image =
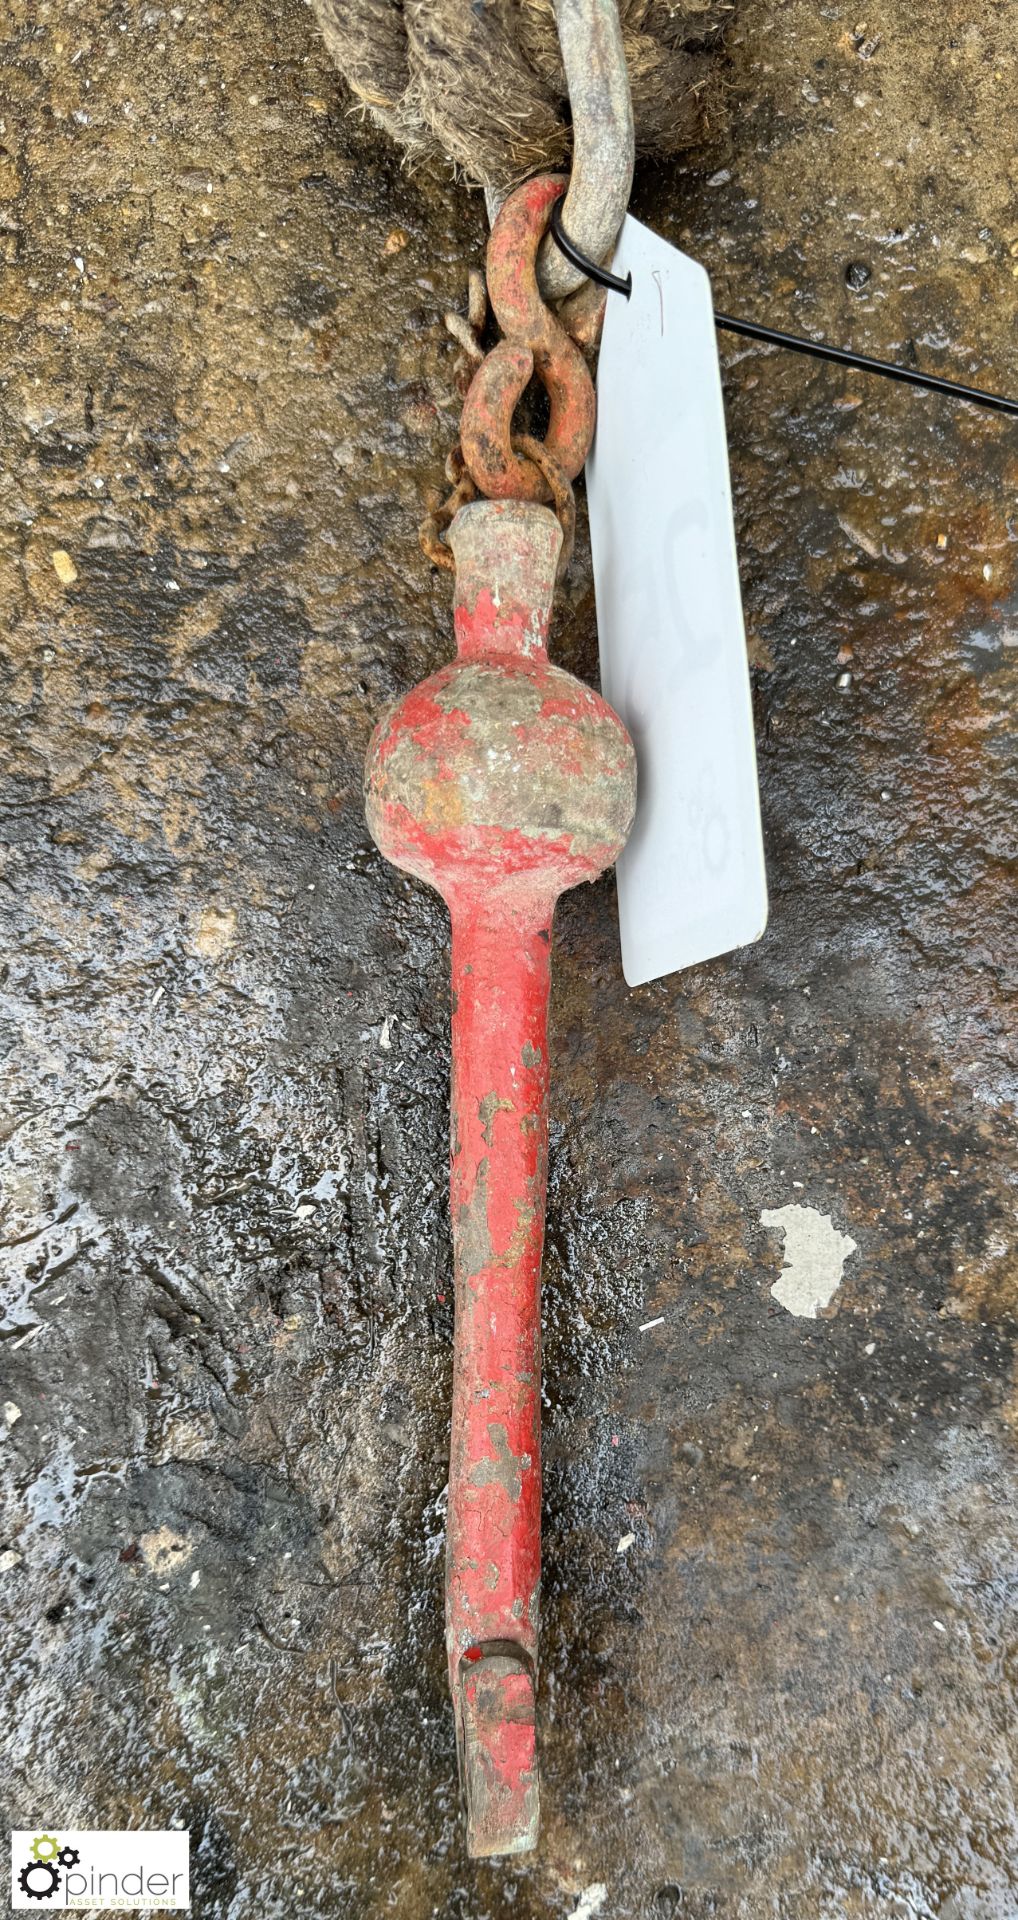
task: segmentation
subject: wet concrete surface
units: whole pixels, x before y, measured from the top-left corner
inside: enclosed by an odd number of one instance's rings
[[[205,1920],[306,1913],[352,1920],[537,1920],[576,1912],[612,1920],[1012,1920],[1018,1912],[1015,1746],[1018,1568],[1013,992],[1018,620],[1018,452],[1006,420],[725,339],[723,353],[772,896],[770,929],[756,948],[630,994],[620,978],[610,878],[559,907],[545,1325],[544,1835],[533,1860],[475,1868],[464,1858],[440,1625],[451,1322],[446,1196],[447,926],[440,902],[381,863],[362,824],[359,766],[383,705],[449,654],[449,585],[417,553],[421,487],[438,482],[459,406],[440,312],[459,301],[484,233],[479,201],[399,161],[349,110],[302,7],[14,3],[0,66],[4,1041],[2,1702],[5,1802],[15,1824],[191,1826],[195,1912]],[[919,21],[901,0],[864,21],[835,6],[745,0],[730,41],[726,116],[688,166],[639,178],[636,209],[709,266],[720,306],[1016,392],[1018,31],[1003,5],[948,3]],[[808,1206],[857,1244],[817,1318],[794,1317],[775,1297],[782,1241],[762,1212]],[[559,612],[554,657],[590,678],[597,669],[591,581],[582,538]]]

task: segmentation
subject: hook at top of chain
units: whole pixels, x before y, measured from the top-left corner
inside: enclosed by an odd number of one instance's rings
[[[578,248],[598,264],[609,258],[628,207],[634,169],[635,147],[633,112],[617,0],[554,0],[555,17],[565,70],[573,132],[572,169],[563,207],[563,225]],[[584,272],[562,256],[549,235],[541,247],[537,268],[538,285],[546,301],[558,302],[583,285]],[[488,192],[488,208],[493,227],[503,199]]]

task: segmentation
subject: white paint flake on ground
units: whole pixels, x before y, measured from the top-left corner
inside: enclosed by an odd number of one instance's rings
[[[763,1226],[780,1230],[784,1237],[785,1266],[770,1291],[774,1298],[796,1317],[816,1318],[818,1311],[829,1304],[841,1281],[844,1262],[858,1248],[853,1239],[835,1228],[830,1217],[809,1206],[798,1204],[789,1204],[779,1208],[763,1210],[760,1217]]]
[[[602,1883],[591,1883],[580,1895],[570,1920],[594,1920],[594,1916],[599,1913],[607,1897],[607,1886]]]

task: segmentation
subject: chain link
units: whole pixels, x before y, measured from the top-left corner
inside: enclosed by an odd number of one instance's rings
[[[445,464],[451,490],[444,499],[434,496],[419,535],[423,550],[433,565],[452,571],[455,562],[444,535],[459,508],[480,496],[551,502],[563,532],[559,578],[568,565],[575,541],[575,502],[571,483],[586,458],[593,432],[595,401],[590,373],[578,345],[541,297],[536,278],[536,258],[552,211],[566,184],[555,176],[539,176],[516,191],[502,209],[489,240],[487,278],[475,272],[470,277],[467,315],[446,313],[445,326],[460,348],[454,375],[461,391],[466,387],[460,439]],[[535,375],[544,387],[550,403],[546,438],[513,431],[513,419],[519,400]],[[504,336],[486,356],[482,344],[489,299]]]

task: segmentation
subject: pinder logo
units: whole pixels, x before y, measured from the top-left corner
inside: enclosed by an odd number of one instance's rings
[[[91,1830],[58,1831],[48,1828],[37,1830],[17,1830],[12,1833],[11,1899],[14,1909],[52,1910],[75,1908],[118,1910],[189,1908],[189,1837],[186,1830]]]

